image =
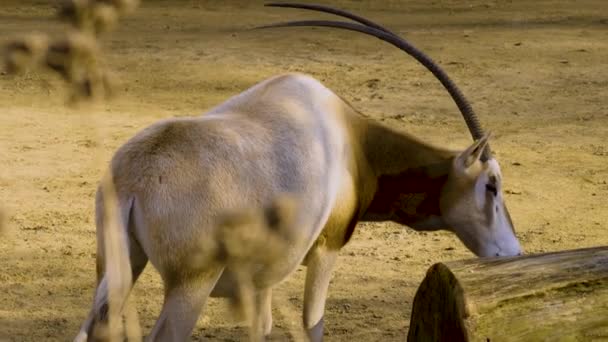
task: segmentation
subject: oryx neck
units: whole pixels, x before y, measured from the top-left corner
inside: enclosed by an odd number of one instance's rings
[[[363,148],[370,168],[373,172],[376,184],[375,191],[363,217],[364,220],[392,220],[416,228],[417,224],[431,220],[438,221],[440,216],[439,201],[440,195],[449,173],[455,153],[451,151],[436,148],[407,135],[376,123],[369,123]]]
[[[449,167],[445,167],[447,162],[450,162],[455,155],[453,151],[437,148],[425,143],[410,135],[395,130],[373,121],[368,121],[363,133],[362,142],[362,148],[371,169],[377,177],[385,175],[397,175],[415,169],[427,172],[436,173],[441,173],[449,171]]]

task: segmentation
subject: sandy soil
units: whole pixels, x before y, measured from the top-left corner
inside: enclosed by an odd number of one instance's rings
[[[301,29],[249,32],[243,29],[287,18],[315,18],[315,14],[263,8],[260,1],[183,1],[148,1],[111,36],[106,38],[107,63],[121,79],[120,97],[106,105],[78,112],[65,109],[62,85],[50,75],[32,73],[17,77],[0,75],[0,200],[10,215],[10,235],[0,240],[0,341],[65,341],[73,337],[90,307],[94,282],[95,235],[93,221],[93,197],[97,181],[114,150],[140,129],[162,118],[197,114],[267,77],[290,70],[311,73],[367,115],[439,145],[463,149],[471,140],[454,104],[432,75],[398,50],[368,37],[325,29]],[[375,19],[402,34],[441,63],[469,97],[486,128],[494,131],[493,147],[502,163],[508,204],[522,242],[527,252],[551,251],[608,244],[608,5],[603,0],[575,1],[352,1],[330,2]],[[331,286],[326,311],[326,336],[328,341],[398,341],[406,337],[412,299],[426,269],[433,263],[473,256],[449,233],[419,233],[390,223],[360,224],[350,244],[344,249]],[[0,42],[17,33],[32,30],[57,30],[50,18],[54,10],[43,0],[3,0],[0,4]],[[286,340],[292,328],[299,325],[304,271],[300,268],[277,291],[285,300],[276,302],[274,340]],[[211,300],[194,333],[194,340],[206,339],[227,341],[240,340],[246,329],[232,318],[223,300]],[[163,293],[158,275],[149,267],[133,291],[144,330],[149,331],[159,312]]]

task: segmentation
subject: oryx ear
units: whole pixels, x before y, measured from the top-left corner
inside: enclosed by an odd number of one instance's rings
[[[465,150],[458,155],[455,160],[455,167],[463,171],[467,169],[477,161],[480,157],[483,151],[488,143],[488,141],[491,136],[491,132],[488,132],[478,140]]]

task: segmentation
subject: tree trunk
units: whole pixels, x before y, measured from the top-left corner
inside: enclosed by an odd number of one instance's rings
[[[608,246],[507,258],[474,259],[436,264],[429,269],[425,278],[419,287],[414,300],[408,337],[408,341],[550,341],[608,341]]]

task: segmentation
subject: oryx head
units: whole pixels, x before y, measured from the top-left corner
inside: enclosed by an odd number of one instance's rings
[[[472,108],[464,96],[440,66],[424,53],[396,34],[369,20],[345,11],[320,5],[285,3],[273,3],[266,6],[298,8],[328,13],[351,19],[355,22],[320,20],[294,21],[264,26],[260,28],[302,26],[316,26],[340,28],[370,35],[389,43],[409,54],[429,70],[444,86],[458,106],[475,141],[470,147],[460,153],[455,157],[448,173],[448,177],[439,194],[439,206],[440,216],[433,219],[431,223],[423,223],[427,229],[447,228],[453,231],[473,253],[479,256],[511,256],[521,254],[521,249],[515,234],[511,219],[503,200],[500,168],[498,163],[492,156],[488,142],[489,136],[484,133]]]
[[[504,203],[502,187],[502,175],[498,162],[493,158],[484,158],[484,151],[488,146],[489,133],[456,156],[453,160],[446,182],[441,191],[440,198],[440,206],[441,218],[445,223],[471,251],[480,256],[511,256],[521,254],[521,247],[515,234],[513,225],[508,211]]]

